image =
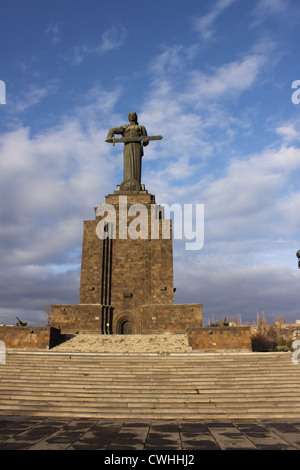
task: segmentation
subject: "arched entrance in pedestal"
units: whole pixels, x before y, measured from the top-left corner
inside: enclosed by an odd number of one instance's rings
[[[125,311],[117,313],[114,317],[113,333],[116,334],[128,335],[141,334],[142,328],[141,321],[138,315],[134,312],[123,312]]]
[[[121,325],[121,329],[120,333],[124,335],[127,335],[132,334],[132,322],[125,320]]]

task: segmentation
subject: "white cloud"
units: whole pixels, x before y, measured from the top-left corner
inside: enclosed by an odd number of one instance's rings
[[[46,28],[45,33],[51,36],[53,44],[57,43],[60,39],[60,32],[61,26],[59,22],[52,22],[54,23],[50,23],[48,27]]]
[[[300,122],[296,121],[292,122],[289,122],[277,127],[276,130],[277,134],[282,137],[286,143],[290,143],[299,141],[300,139],[300,132],[299,134],[300,126]]]
[[[23,92],[19,93],[17,97],[13,96],[10,100],[10,112],[16,114],[23,112],[29,108],[38,104],[43,100],[57,91],[60,85],[59,81],[55,79],[56,80],[48,80],[43,85],[37,84],[30,84]]]
[[[265,151],[260,154],[241,159],[232,159],[229,163],[224,175],[214,181],[210,181],[209,185],[200,193],[207,206],[206,214],[208,219],[213,221],[210,232],[212,237],[227,237],[231,239],[252,237],[269,239],[273,236],[275,241],[279,235],[283,237],[287,233],[296,233],[300,222],[300,218],[295,211],[300,198],[300,192],[296,190],[287,196],[289,188],[289,182],[293,179],[295,171],[300,169],[300,149],[282,147],[273,151]],[[218,229],[213,225],[218,224]]]
[[[269,18],[274,17],[282,18],[282,15],[289,11],[289,6],[287,0],[258,0],[257,4],[253,10],[252,9],[251,15],[253,19],[249,27],[255,27],[259,26],[263,23]]]
[[[127,35],[127,30],[123,27],[113,27],[103,32],[99,44],[89,44],[89,43],[77,45],[73,49],[70,53],[71,59],[71,63],[74,65],[78,65],[88,56],[92,54],[97,55],[101,55],[108,52],[118,49],[124,45]]]
[[[127,32],[125,28],[123,27],[112,27],[112,28],[106,31],[102,34],[102,38],[101,42],[97,48],[97,52],[100,53],[106,52],[111,50],[120,48],[124,43],[125,40],[127,36]]]
[[[148,118],[150,121],[163,122],[165,127],[167,122],[175,122],[172,116],[176,115],[177,120],[183,120],[183,116],[191,115],[198,126],[198,134],[202,127],[212,126],[222,128],[226,132],[228,138],[234,132],[234,128],[245,128],[249,126],[245,119],[245,112],[242,119],[227,113],[226,106],[230,103],[235,102],[244,93],[254,88],[259,82],[269,65],[271,52],[274,52],[275,44],[270,41],[264,41],[260,46],[259,42],[237,59],[206,70],[192,67],[190,61],[196,53],[197,48],[192,46],[190,54],[185,54],[184,48],[174,46],[165,48],[150,65],[150,72],[152,76],[152,86],[147,98],[147,109],[151,108]],[[187,126],[181,133],[181,137],[186,135]],[[198,112],[202,113],[201,118]]]
[[[211,39],[215,32],[214,28],[214,24],[219,16],[221,15],[223,11],[231,6],[236,0],[218,0],[214,5],[209,13],[200,17],[193,19],[193,23],[196,30],[201,33],[202,38],[206,40]]]
[[[251,89],[262,71],[268,60],[266,56],[258,54],[249,54],[238,60],[224,64],[211,70],[211,72],[203,72],[199,70],[195,70],[190,73],[189,79],[184,93],[182,93],[182,99],[187,100],[188,103],[192,103],[196,106],[206,106],[208,101],[211,103],[221,100],[226,103],[230,99],[235,98],[245,91]]]
[[[181,45],[173,45],[171,46],[166,46],[162,47],[162,51],[155,59],[151,61],[150,66],[151,71],[157,81],[160,82],[163,78],[167,76],[171,78],[173,73],[177,73],[180,71],[185,69],[187,63],[194,58],[197,52],[198,46],[196,45],[192,45],[188,47]]]
[[[150,65],[152,82],[143,107],[143,111],[139,117],[140,122],[147,123],[147,129],[153,134],[163,134],[163,141],[155,145],[151,144],[151,152],[147,149],[144,161],[144,171],[150,186],[160,186],[159,191],[165,196],[169,191],[162,189],[168,186],[172,195],[171,185],[176,185],[176,195],[183,193],[179,186],[183,186],[187,179],[192,179],[194,185],[197,174],[201,175],[210,158],[216,159],[219,155],[224,154],[226,148],[232,149],[234,140],[241,132],[247,133],[251,127],[251,118],[245,113],[239,118],[237,113],[233,114],[226,108],[230,101],[235,100],[243,93],[252,88],[268,62],[268,48],[263,49],[261,54],[253,52],[246,54],[238,60],[223,64],[206,72],[191,68],[189,63],[190,58],[184,55],[184,49],[180,47],[166,47]],[[147,165],[149,160],[155,160],[155,171]],[[183,163],[181,178],[178,170]],[[160,185],[159,181],[165,181]]]
[[[88,125],[83,107],[71,118],[65,119],[58,125],[34,136],[30,136],[30,129],[20,128],[11,132],[0,135],[0,173],[1,183],[0,190],[1,200],[6,202],[1,207],[1,214],[4,220],[0,230],[2,246],[7,246],[9,239],[16,244],[11,246],[10,255],[14,254],[16,262],[38,263],[38,257],[42,260],[54,256],[58,251],[62,252],[80,241],[80,228],[84,214],[89,215],[89,211],[93,212],[94,205],[100,202],[94,199],[99,192],[99,186],[104,191],[109,189],[108,182],[118,163],[116,157],[110,158],[111,148],[104,141],[108,130],[99,121],[99,128]],[[7,252],[1,252],[5,259]]]
[[[175,296],[176,302],[181,303],[190,302],[203,303],[203,311],[205,324],[210,319],[237,318],[240,314],[243,325],[248,321],[255,324],[257,311],[261,315],[263,310],[269,324],[277,317],[282,316],[288,321],[293,322],[295,318],[299,318],[298,295],[299,276],[297,270],[285,264],[264,264],[258,255],[258,265],[248,266],[248,255],[247,246],[240,252],[239,263],[234,265],[228,252],[228,245],[224,244],[223,249],[212,250],[206,257],[204,249],[196,258],[194,253],[188,258],[175,262],[176,284],[177,290]],[[296,262],[296,257],[292,246],[289,246],[288,255]]]

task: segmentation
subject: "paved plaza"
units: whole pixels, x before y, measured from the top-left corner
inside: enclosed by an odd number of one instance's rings
[[[252,419],[244,420],[155,420],[89,419],[51,418],[16,416],[0,416],[0,450],[91,450],[114,451],[184,451],[215,450],[300,450],[300,420],[293,419],[285,420],[258,420]]]

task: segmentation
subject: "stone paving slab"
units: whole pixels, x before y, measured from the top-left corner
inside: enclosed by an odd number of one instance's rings
[[[58,419],[14,416],[0,416],[0,450],[86,450],[121,451],[167,451],[228,450],[300,450],[300,420],[294,419],[284,420],[257,420],[253,419],[243,420],[161,420],[82,419],[70,419],[66,418]]]

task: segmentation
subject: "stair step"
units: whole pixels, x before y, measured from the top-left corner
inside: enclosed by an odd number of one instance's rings
[[[168,407],[175,403],[184,404],[184,406],[191,406],[207,404],[219,404],[223,406],[232,406],[233,401],[231,397],[211,397],[191,398],[186,396],[178,398],[168,397],[132,397],[128,396],[116,397],[106,397],[105,402],[100,401],[105,397],[97,396],[90,397],[84,396],[80,397],[76,396],[52,396],[51,394],[42,396],[38,395],[33,395],[27,398],[21,395],[2,394],[1,399],[1,406],[19,403],[24,405],[34,403],[38,404],[42,403],[46,405],[62,403],[66,402],[67,404],[72,403],[72,406],[76,406],[81,403],[85,403],[90,407],[90,403],[98,407],[106,407],[121,403],[123,404],[127,403],[127,406],[150,406],[154,404],[158,406],[162,405]],[[258,405],[262,404],[266,407],[270,404],[273,406],[289,406],[291,405],[300,407],[300,400],[299,396],[280,398],[282,397],[259,397],[244,397],[239,396],[234,398],[234,406],[244,406],[245,403]]]
[[[292,364],[290,353],[208,354],[196,354],[190,353],[175,355],[143,354],[107,354],[97,353],[89,354],[59,353],[51,351],[40,353],[10,352],[7,352],[6,365],[0,365],[0,414],[32,416],[116,418],[198,419],[202,417],[207,419],[270,418],[300,418],[300,366]]]
[[[0,409],[0,415],[36,416],[49,417],[87,418],[104,419],[160,419],[164,420],[169,419],[184,419],[188,420],[203,419],[289,419],[300,419],[300,414],[299,410],[276,410],[272,409],[268,410],[247,409],[246,411],[239,409],[219,410],[215,409],[210,411],[197,411],[196,413],[189,410],[182,411],[177,408],[173,410],[159,410],[143,411],[138,409],[134,412],[132,409],[120,410],[94,411],[84,409],[82,410],[76,410],[73,412],[67,411],[63,408],[54,410],[44,409],[17,407],[18,408]]]
[[[184,412],[188,409],[196,414],[200,412],[206,412],[212,409],[226,410],[230,409],[235,410],[244,408],[244,403],[234,403],[230,402],[226,404],[222,402],[217,404],[213,402],[186,403],[174,404],[167,402],[153,402],[145,406],[145,404],[140,402],[132,402],[120,403],[116,402],[110,403],[97,403],[86,401],[82,401],[62,403],[61,401],[47,400],[43,402],[39,400],[13,400],[1,400],[1,409],[7,409],[32,407],[38,409],[61,409],[66,412],[68,409],[71,413],[77,410],[94,411],[106,410],[115,408],[126,409],[131,409],[142,408],[144,412],[147,410],[172,409]],[[255,402],[257,403],[247,405],[247,411],[266,409],[273,409],[273,405],[268,406],[265,402]],[[288,403],[274,402],[274,406],[277,408],[289,409],[290,405]],[[300,412],[299,399],[297,407],[294,411]]]

